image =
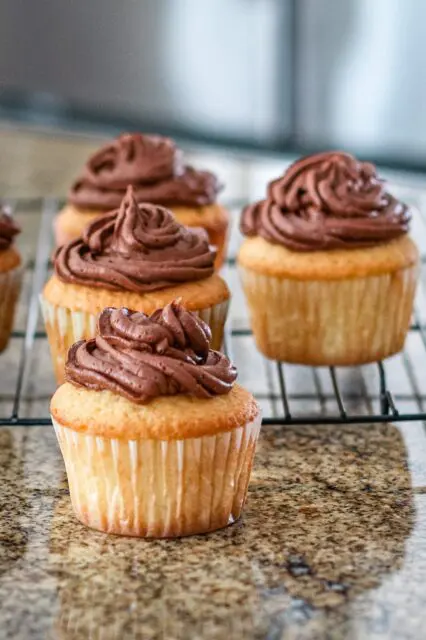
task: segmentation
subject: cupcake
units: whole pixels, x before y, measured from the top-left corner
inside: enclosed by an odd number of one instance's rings
[[[97,336],[91,340],[78,342],[70,349],[66,366],[66,383],[57,390],[51,401],[51,415],[65,463],[73,508],[79,520],[90,527],[109,533],[145,537],[172,537],[208,532],[227,526],[238,519],[244,505],[260,422],[260,411],[252,395],[234,382],[238,373],[226,356],[210,349],[211,332],[206,322],[177,303],[172,303],[150,315],[125,309],[106,308],[99,317]]]
[[[1,209],[0,212],[0,352],[4,350],[8,343],[13,326],[16,304],[18,300],[20,292],[22,277],[21,256],[13,244],[14,237],[20,232],[20,228],[5,209]]]
[[[281,177],[270,183],[266,199],[247,207],[242,214],[241,229],[246,238],[239,252],[238,263],[250,313],[253,332],[259,350],[269,358],[294,363],[312,365],[356,365],[380,360],[401,350],[409,327],[419,269],[418,249],[408,235],[411,214],[407,206],[388,193],[372,164],[360,162],[347,153],[328,152],[307,157],[297,161]]]
[[[215,253],[209,245],[206,232],[202,229],[189,229],[180,224],[166,208],[150,204],[137,204],[130,186],[119,209],[96,219],[84,230],[83,237],[61,246],[54,256],[54,274],[43,290],[41,302],[57,380],[62,383],[67,352],[73,342],[94,336],[97,316],[107,306],[126,306],[148,314],[178,298],[184,307],[199,314],[211,328],[213,349],[221,348],[230,292],[223,279],[214,272]]]
[[[227,211],[215,201],[221,186],[211,172],[197,170],[184,164],[181,152],[170,138],[134,133],[122,135],[101,149],[90,158],[82,174],[76,181],[70,191],[67,204],[57,217],[55,223],[55,233],[57,246],[81,236],[87,224],[97,217],[119,207],[128,185],[132,184],[137,202],[149,202],[170,208],[179,222],[187,226],[204,228],[209,235],[210,243],[217,248],[216,268],[222,264],[225,256],[229,217]]]

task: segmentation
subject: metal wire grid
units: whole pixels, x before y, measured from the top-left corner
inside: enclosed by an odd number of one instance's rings
[[[291,367],[280,362],[273,363],[262,358],[265,369],[266,391],[250,389],[263,405],[268,407],[264,413],[263,423],[285,425],[374,423],[392,421],[426,421],[424,406],[426,395],[420,387],[418,370],[409,352],[403,351],[398,367],[403,368],[410,387],[403,392],[389,388],[386,366],[381,362],[372,365],[376,371],[373,382],[367,383],[364,376],[356,374],[357,382],[349,385],[352,389],[342,388],[341,380],[345,370],[336,367],[310,369],[313,385],[312,391],[289,391],[287,375]],[[51,227],[53,218],[58,209],[58,202],[52,199],[44,199],[41,204],[42,212],[35,259],[26,266],[31,275],[31,283],[26,310],[25,331],[13,331],[12,337],[22,341],[17,367],[17,374],[10,415],[0,418],[0,426],[26,426],[49,425],[48,408],[48,397],[45,398],[46,410],[45,415],[24,416],[21,406],[32,399],[24,391],[28,365],[36,342],[42,341],[43,351],[48,349],[46,333],[38,328],[39,318],[39,294],[48,275],[51,250]],[[232,326],[232,321],[226,332],[224,349],[242,370],[237,353],[240,340],[250,340],[250,350],[255,349],[249,328]],[[426,326],[422,321],[417,307],[409,334],[419,336],[425,366],[426,364]],[[3,376],[9,374],[2,366],[2,358],[0,354],[0,397]],[[235,258],[230,258],[227,265],[228,273],[235,271]],[[328,378],[328,391],[324,391],[324,376]],[[319,410],[311,411],[305,407],[317,406]],[[19,199],[12,204],[19,207]],[[355,410],[350,406],[355,401]],[[426,255],[421,262],[426,263]],[[243,353],[247,354],[247,349],[243,349]]]

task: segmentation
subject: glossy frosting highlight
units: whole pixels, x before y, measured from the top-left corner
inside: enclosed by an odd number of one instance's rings
[[[131,187],[129,187],[118,211],[107,214],[97,219],[86,228],[83,237],[64,245],[57,250],[54,261],[56,274],[62,281],[113,290],[125,290],[142,293],[161,289],[181,283],[196,281],[209,277],[214,271],[215,252],[210,248],[207,233],[201,229],[189,229],[178,223],[170,211],[160,206],[149,204],[137,204]]]
[[[241,223],[241,231],[248,236],[258,235],[270,242],[283,245],[292,250],[299,251],[367,247],[391,240],[407,232],[411,217],[407,206],[396,199],[386,191],[383,182],[377,175],[374,165],[357,161],[353,156],[340,152],[327,152],[306,157],[297,161],[278,179],[270,183],[266,199],[248,206],[243,212]]]
[[[0,250],[4,250],[8,249],[11,245],[15,236],[21,231],[20,226],[15,222],[10,214],[4,209],[0,209]]]
[[[136,201],[141,202],[151,202],[165,206],[204,206],[214,202],[221,187],[215,175],[206,171],[198,171],[184,164],[182,153],[171,139],[165,137],[133,133],[122,135],[102,148],[89,159],[82,174],[73,185],[69,194],[69,202],[79,208],[97,209],[107,211],[118,208],[128,185],[133,185]]]
[[[98,335],[94,339],[78,342],[70,349],[66,366],[66,379],[70,382],[96,391],[109,390],[139,404],[143,404],[158,396],[186,394],[199,398],[204,398],[229,393],[237,376],[236,369],[225,355],[209,349],[211,336],[210,327],[195,314],[185,310],[180,304],[172,303],[148,316],[141,312],[135,312],[125,308],[118,309],[108,308],[101,313],[98,322]]]

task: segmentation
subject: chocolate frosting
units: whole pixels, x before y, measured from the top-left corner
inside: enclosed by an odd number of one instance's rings
[[[153,398],[166,395],[187,394],[201,399],[229,393],[237,376],[236,369],[225,355],[209,349],[211,334],[209,327],[197,316],[176,303],[172,303],[148,316],[125,308],[118,309],[106,308],[101,314],[98,321],[98,335],[93,339],[78,342],[71,347],[65,369],[66,379],[70,382],[96,391],[109,390],[139,404],[147,403]]]
[[[13,219],[11,215],[4,209],[0,209],[0,250],[4,250],[9,248],[13,241],[14,236],[18,234],[21,230],[19,226]]]
[[[134,188],[135,197],[138,202],[151,202],[165,206],[202,206],[214,202],[221,186],[214,175],[206,171],[199,171],[183,164],[182,153],[169,138],[134,133],[121,135],[111,143],[103,147],[89,159],[82,174],[73,185],[69,194],[69,202],[77,207],[108,211],[119,207],[127,187],[130,183]]]
[[[178,223],[170,211],[160,206],[149,204],[137,204],[131,187],[129,187],[119,210],[102,216],[91,223],[85,230],[82,238],[69,242],[58,249],[55,256],[54,264],[56,274],[62,281],[113,290],[125,290],[142,293],[161,289],[180,283],[205,279],[214,273],[215,251],[210,248],[207,233],[202,229],[189,229]]]
[[[261,236],[268,241],[285,246],[294,251],[308,251],[341,248],[367,247],[391,240],[407,232],[411,217],[407,206],[386,192],[382,181],[378,177],[374,165],[357,161],[353,156],[340,152],[327,152],[306,157],[297,161],[279,178],[269,184],[267,198],[249,206],[242,212],[241,229],[246,236]]]

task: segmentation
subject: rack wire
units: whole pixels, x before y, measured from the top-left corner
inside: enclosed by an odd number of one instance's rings
[[[417,304],[408,340],[414,337],[414,347],[405,349],[401,355],[388,361],[349,370],[342,368],[303,368],[266,360],[256,350],[246,318],[244,327],[232,317],[226,331],[224,349],[236,363],[240,371],[249,370],[248,378],[242,375],[241,382],[253,392],[263,407],[263,423],[280,425],[329,424],[360,424],[394,422],[426,421],[426,388],[422,383],[422,372],[426,363],[426,325],[422,318],[422,305]],[[11,410],[0,413],[0,426],[38,426],[51,424],[48,409],[49,396],[54,392],[53,376],[49,376],[50,388],[48,393],[37,393],[37,383],[28,386],[28,378],[34,375],[33,357],[36,344],[39,353],[48,354],[47,339],[40,320],[39,294],[49,273],[52,244],[51,233],[52,221],[60,203],[52,198],[38,201],[41,214],[35,258],[28,261],[26,272],[31,282],[25,304],[25,318],[24,327],[13,332],[11,342],[20,343],[20,353],[12,362],[16,370],[13,375],[8,361],[6,365],[3,360],[4,354],[0,354],[0,402],[11,402]],[[4,394],[2,380],[16,374],[13,393]],[[235,279],[235,257],[230,257],[227,266],[227,275]],[[253,378],[253,365],[246,363],[248,353],[256,358]],[[43,404],[43,411],[28,410],[35,398],[37,407]],[[12,205],[18,208],[21,201],[15,200]],[[51,363],[47,354],[46,362]],[[426,255],[421,262],[426,263]],[[257,384],[262,376],[261,385]],[[422,280],[422,291],[425,284]]]

